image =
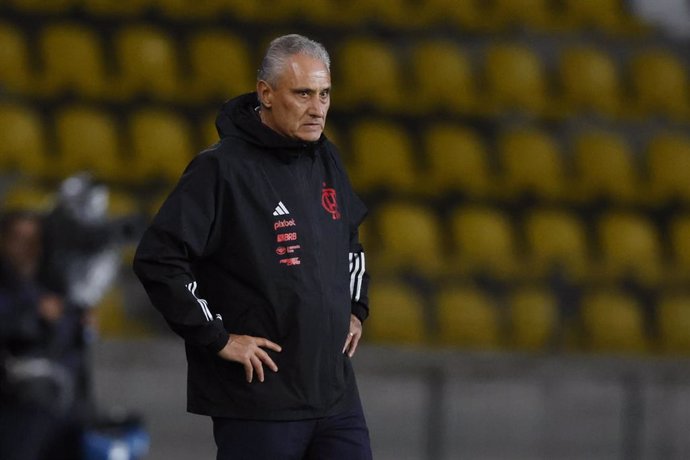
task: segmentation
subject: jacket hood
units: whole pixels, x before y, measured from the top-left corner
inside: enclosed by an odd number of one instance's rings
[[[261,121],[257,110],[259,106],[257,92],[252,92],[234,98],[224,103],[220,110],[216,120],[216,127],[221,139],[228,137],[239,138],[264,149],[274,150],[277,155],[292,157],[304,152],[313,152],[315,148],[324,142],[325,138],[323,133],[317,142],[307,142],[286,137],[273,130]]]

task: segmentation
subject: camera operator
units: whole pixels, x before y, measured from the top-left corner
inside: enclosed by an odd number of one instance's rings
[[[43,222],[40,216],[27,212],[14,212],[0,217],[0,458],[4,460],[39,460],[80,459],[80,426],[76,408],[84,388],[83,316],[79,309],[70,306],[58,289],[52,289],[42,278],[44,245],[43,236]]]

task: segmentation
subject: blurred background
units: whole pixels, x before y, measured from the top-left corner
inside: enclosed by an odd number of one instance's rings
[[[377,459],[612,459],[690,459],[690,374],[690,124],[690,4],[680,0],[0,0],[0,194],[3,211],[51,212],[63,180],[83,170],[108,189],[108,219],[150,219],[192,156],[217,140],[214,117],[222,101],[253,89],[257,66],[269,40],[284,33],[301,33],[323,43],[331,53],[333,89],[327,134],[341,149],[355,187],[371,211],[361,231],[371,277],[371,314],[356,364]],[[101,408],[119,407],[140,412],[151,435],[150,459],[213,458],[210,423],[204,418],[184,414],[184,359],[182,345],[167,329],[129,269],[139,227],[133,226],[121,248],[121,267],[93,312],[98,324],[92,354],[94,397]]]

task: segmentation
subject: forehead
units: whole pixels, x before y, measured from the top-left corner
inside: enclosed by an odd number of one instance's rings
[[[330,73],[325,65],[322,61],[304,54],[297,54],[289,57],[286,61],[285,66],[281,73],[279,80],[282,86],[283,84],[291,88],[324,88],[330,86]]]

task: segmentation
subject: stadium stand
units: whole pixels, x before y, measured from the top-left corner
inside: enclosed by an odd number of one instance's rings
[[[685,287],[690,279],[690,137],[689,55],[687,45],[641,23],[625,0],[458,0],[396,1],[282,0],[249,2],[241,0],[9,0],[0,4],[0,191],[3,209],[20,206],[45,209],[48,191],[65,175],[86,169],[113,188],[122,213],[141,208],[152,213],[195,152],[217,141],[214,118],[221,101],[253,87],[259,51],[278,33],[300,31],[325,43],[333,56],[333,101],[326,134],[339,145],[355,186],[371,210],[363,232],[373,272],[388,279],[372,285],[377,314],[370,317],[370,337],[382,342],[561,352],[563,339],[579,351],[608,352],[656,350],[671,354],[690,354],[684,323],[688,310]],[[113,334],[131,332],[117,306],[122,296],[115,292],[104,318]],[[645,299],[625,282],[631,279],[654,293]],[[471,282],[489,277],[502,284],[472,286]],[[659,326],[658,336],[644,336],[652,321]],[[564,295],[554,277],[572,287]],[[454,299],[464,296],[469,306],[458,306]],[[439,323],[429,330],[429,311]],[[580,320],[569,324],[572,313]]]

